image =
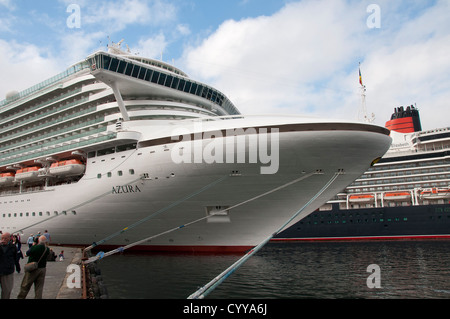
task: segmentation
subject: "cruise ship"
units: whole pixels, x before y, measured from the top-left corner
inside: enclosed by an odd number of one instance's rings
[[[0,102],[0,231],[21,234],[23,239],[48,229],[54,244],[96,247],[100,249],[119,248],[132,245],[135,250],[206,252],[239,252],[248,250],[286,226],[291,225],[311,213],[366,171],[374,161],[384,155],[392,141],[388,129],[371,124],[291,116],[242,115],[225,95],[213,87],[192,79],[180,69],[162,61],[140,57],[122,49],[121,42],[107,46],[109,50],[96,52],[62,73],[23,91],[8,93],[6,99]]]
[[[450,128],[422,130],[419,111],[414,105],[395,108],[391,118],[385,125],[391,132],[393,139],[392,146],[382,159],[372,166],[353,183],[309,216],[278,235],[276,240],[304,240],[308,241],[331,240],[355,240],[440,239],[450,239]]]

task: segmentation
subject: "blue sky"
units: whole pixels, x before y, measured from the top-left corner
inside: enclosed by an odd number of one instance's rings
[[[133,53],[173,63],[194,78],[214,86],[227,95],[244,114],[272,113],[299,114],[355,120],[360,106],[360,89],[358,81],[358,62],[367,88],[367,110],[375,115],[375,123],[382,125],[389,119],[394,107],[416,103],[421,112],[422,126],[426,129],[450,126],[450,2],[446,0],[425,1],[421,0],[285,0],[94,0],[0,0],[0,78],[0,100],[10,91],[24,89],[54,75],[99,49],[105,49],[108,41],[119,42],[122,38]],[[79,27],[71,27],[67,20],[73,17],[74,11],[66,10],[75,4],[79,9]]]

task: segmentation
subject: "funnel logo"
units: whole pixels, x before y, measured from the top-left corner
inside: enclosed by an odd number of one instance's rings
[[[279,129],[275,128],[242,128],[221,130],[203,131],[201,123],[195,123],[192,131],[186,128],[176,128],[171,140],[178,141],[172,150],[171,155],[172,161],[177,164],[184,163],[205,163],[209,164],[218,163],[261,163],[260,174],[273,174],[277,173],[279,166]]]

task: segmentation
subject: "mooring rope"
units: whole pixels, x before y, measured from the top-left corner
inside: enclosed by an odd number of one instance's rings
[[[84,262],[89,263],[94,262],[98,260],[125,250],[140,244],[161,236],[178,230],[184,228],[211,217],[233,209],[252,201],[262,197],[298,182],[307,178],[314,175],[323,173],[316,171],[304,175],[289,182],[264,193],[256,196],[252,198],[239,203],[223,210],[218,211],[209,215],[195,220],[177,227],[168,230],[161,233],[157,234],[127,245],[122,247],[120,247],[105,253],[100,251],[96,256],[91,257]]]
[[[285,223],[274,233],[270,236],[265,239],[259,244],[252,249],[237,261],[216,277],[208,283],[189,296],[188,299],[203,299],[210,293],[252,256],[257,252],[263,247],[276,235],[281,231],[293,220],[297,217],[330,186],[337,178],[337,177],[343,173],[340,171],[333,175],[333,176],[323,188],[314,196],[299,210]]]
[[[228,177],[227,175],[216,180],[196,191],[188,195],[183,198],[178,200],[146,217],[112,234],[84,249],[85,253],[86,252],[101,244],[102,244],[115,237],[123,233],[132,229],[154,217],[178,205],[195,196],[216,185]]]

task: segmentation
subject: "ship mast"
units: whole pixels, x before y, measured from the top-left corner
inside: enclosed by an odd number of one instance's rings
[[[367,113],[366,100],[366,86],[362,83],[361,67],[359,62],[359,81],[360,85],[361,103],[358,114],[358,120],[368,123],[372,123],[374,121],[375,117],[373,113],[372,113],[370,117],[369,117]]]

